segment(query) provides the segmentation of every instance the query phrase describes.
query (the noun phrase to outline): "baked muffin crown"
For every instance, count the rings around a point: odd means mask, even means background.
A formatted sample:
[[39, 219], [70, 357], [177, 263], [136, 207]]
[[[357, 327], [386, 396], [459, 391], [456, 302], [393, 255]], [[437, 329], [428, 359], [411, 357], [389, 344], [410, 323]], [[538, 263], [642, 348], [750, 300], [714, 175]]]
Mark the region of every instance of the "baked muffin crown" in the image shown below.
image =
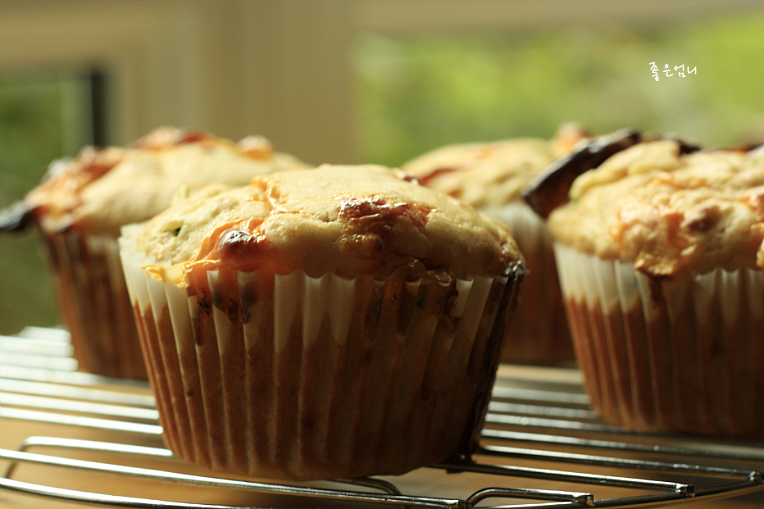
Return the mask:
[[225, 266], [244, 271], [266, 269], [284, 275], [300, 268], [314, 278], [329, 272], [348, 277], [363, 273], [382, 278], [399, 271], [409, 281], [428, 274], [440, 277], [502, 276], [521, 269], [521, 258], [506, 226], [479, 213], [471, 207], [445, 195], [411, 182], [400, 173], [381, 166], [323, 166], [316, 169], [275, 173], [253, 179], [249, 186], [238, 188], [210, 187], [185, 201], [177, 203], [150, 221], [138, 236], [138, 248], [157, 261], [149, 269], [164, 277], [181, 281], [195, 268], [214, 269]]
[[570, 201], [554, 210], [549, 217], [549, 226], [556, 239], [576, 249], [602, 258], [633, 262], [636, 269], [653, 276], [670, 277], [685, 271], [704, 273], [718, 267], [733, 270], [740, 268], [764, 268], [764, 150], [705, 150], [686, 153], [678, 140], [654, 139], [638, 143], [611, 156], [595, 169], [585, 172], [575, 179], [569, 193]]
[[488, 142], [455, 144], [441, 147], [421, 155], [404, 164], [401, 169], [414, 176], [424, 184], [457, 198], [476, 207], [499, 207], [521, 198], [522, 191], [534, 178], [556, 158], [567, 153], [578, 143], [589, 136], [578, 124], [563, 124], [551, 140], [527, 137]]
[[261, 137], [251, 136], [236, 143], [204, 132], [170, 127], [156, 129], [127, 147], [83, 148], [75, 158], [53, 162], [41, 185], [29, 193], [25, 201], [35, 219], [46, 229], [53, 231], [75, 228], [91, 233], [117, 236], [122, 225], [146, 220], [169, 205], [174, 194], [181, 188], [195, 189], [211, 183], [245, 185], [254, 175], [292, 168], [303, 168], [308, 166], [291, 155], [274, 152], [269, 141]]

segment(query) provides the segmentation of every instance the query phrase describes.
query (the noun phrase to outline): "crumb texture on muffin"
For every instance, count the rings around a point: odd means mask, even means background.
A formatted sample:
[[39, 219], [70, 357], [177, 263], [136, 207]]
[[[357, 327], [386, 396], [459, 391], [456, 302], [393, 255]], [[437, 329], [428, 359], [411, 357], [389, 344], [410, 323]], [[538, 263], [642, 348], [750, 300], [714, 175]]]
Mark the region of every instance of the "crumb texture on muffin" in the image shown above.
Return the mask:
[[673, 276], [683, 272], [705, 273], [717, 267], [733, 270], [740, 268], [764, 268], [764, 155], [763, 151], [709, 150], [683, 154], [677, 141], [659, 140], [638, 144], [614, 155], [597, 168], [578, 176], [570, 190], [570, 202], [555, 210], [549, 218], [549, 226], [556, 239], [581, 251], [603, 258], [632, 262], [638, 271], [655, 276]]
[[59, 231], [75, 227], [84, 232], [117, 236], [122, 225], [146, 220], [169, 205], [175, 193], [183, 189], [196, 189], [210, 183], [244, 185], [255, 175], [293, 168], [303, 168], [308, 166], [291, 155], [274, 152], [269, 142], [261, 137], [251, 136], [237, 142], [219, 138], [205, 132], [166, 127], [155, 130], [127, 147], [85, 148], [73, 159], [53, 162], [42, 184], [30, 193], [26, 199], [41, 224], [49, 231]]
[[520, 255], [506, 227], [453, 198], [410, 182], [399, 172], [380, 166], [324, 166], [317, 169], [276, 173], [253, 179], [251, 185], [237, 188], [209, 188], [184, 201], [177, 203], [148, 223], [138, 238], [138, 248], [157, 261], [152, 270], [166, 278], [181, 278], [196, 267], [211, 270], [223, 266], [242, 271], [266, 270], [286, 275], [298, 268], [315, 277], [329, 272], [348, 277], [361, 273], [382, 277], [399, 272], [411, 281], [427, 273], [442, 277], [501, 276], [514, 269]]

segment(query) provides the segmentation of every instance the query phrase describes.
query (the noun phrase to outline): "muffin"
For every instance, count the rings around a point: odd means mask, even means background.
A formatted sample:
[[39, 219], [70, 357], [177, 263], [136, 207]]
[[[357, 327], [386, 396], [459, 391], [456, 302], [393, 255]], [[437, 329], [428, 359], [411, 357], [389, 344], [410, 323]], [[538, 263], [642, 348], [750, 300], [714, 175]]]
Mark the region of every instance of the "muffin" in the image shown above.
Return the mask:
[[608, 421], [636, 430], [691, 433], [754, 439], [764, 438], [760, 412], [764, 405], [764, 271], [764, 150], [699, 150], [675, 140], [620, 132], [579, 151], [540, 179], [528, 196], [538, 211], [546, 215], [554, 239], [561, 284], [579, 362], [593, 408]]
[[504, 327], [523, 274], [522, 258], [504, 225], [447, 196], [407, 181], [400, 172], [377, 166], [323, 166], [316, 169], [282, 172], [255, 178], [248, 187], [211, 187], [167, 209], [145, 224], [125, 226], [120, 242], [123, 264], [168, 447], [181, 459], [219, 471], [271, 478], [302, 480], [402, 473], [422, 465], [468, 456], [477, 441], [495, 373]]
[[202, 132], [165, 127], [155, 130], [128, 147], [85, 148], [73, 159], [54, 162], [39, 187], [30, 192], [21, 206], [18, 225], [34, 223], [41, 234], [52, 269], [63, 322], [71, 334], [74, 354], [81, 369], [102, 375], [146, 380], [146, 373], [120, 263], [117, 239], [122, 225], [146, 220], [169, 205], [174, 194], [189, 192], [209, 183], [246, 184], [254, 175], [306, 165], [290, 155], [274, 153], [268, 141], [259, 137], [250, 137], [236, 143]]
[[403, 165], [402, 169], [416, 177], [423, 184], [453, 196], [506, 223], [509, 227], [526, 260], [528, 271], [518, 303], [518, 313], [506, 332], [513, 340], [504, 342], [502, 362], [547, 364], [573, 361], [574, 354], [560, 291], [550, 235], [544, 222], [528, 206], [522, 198], [522, 192], [532, 180], [561, 155], [569, 153], [575, 145], [587, 136], [577, 125], [566, 124], [559, 129], [554, 139], [521, 138], [485, 143], [472, 143], [445, 146], [422, 155]]

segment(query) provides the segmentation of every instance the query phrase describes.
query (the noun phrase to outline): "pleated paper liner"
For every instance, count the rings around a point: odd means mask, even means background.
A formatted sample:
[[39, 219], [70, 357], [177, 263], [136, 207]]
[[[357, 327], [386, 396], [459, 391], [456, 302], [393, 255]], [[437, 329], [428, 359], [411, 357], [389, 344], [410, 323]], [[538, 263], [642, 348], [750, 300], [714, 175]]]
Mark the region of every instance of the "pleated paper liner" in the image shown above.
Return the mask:
[[149, 260], [135, 252], [130, 237], [122, 237], [122, 254], [129, 286], [168, 447], [184, 460], [220, 471], [263, 477], [300, 480], [403, 473], [419, 466], [469, 455], [476, 442], [495, 374], [507, 310], [518, 286], [514, 279], [477, 278], [444, 284], [432, 279], [409, 282], [394, 277], [382, 282], [363, 275], [348, 280], [331, 273], [314, 279], [301, 271], [283, 275], [264, 272], [213, 271], [193, 274], [187, 289], [149, 277], [140, 267]]
[[508, 225], [525, 259], [529, 272], [524, 278], [523, 289], [518, 298], [517, 311], [507, 330], [507, 335], [514, 340], [505, 342], [502, 354], [502, 361], [511, 363], [556, 364], [574, 361], [575, 356], [560, 288], [552, 244], [552, 237], [544, 221], [523, 202], [515, 202], [503, 207], [495, 207], [480, 209], [485, 213], [502, 221]]
[[105, 376], [145, 380], [147, 376], [120, 259], [118, 241], [110, 236], [84, 235], [76, 231], [42, 233], [53, 275], [59, 306], [64, 324], [71, 334], [74, 357], [82, 370]]
[[718, 269], [706, 274], [661, 280], [636, 272], [631, 264], [599, 259], [557, 243], [555, 247], [562, 286], [578, 359], [593, 408], [610, 422], [638, 430], [689, 433], [764, 440], [761, 416], [764, 405], [764, 274], [761, 270], [745, 269], [730, 271]]

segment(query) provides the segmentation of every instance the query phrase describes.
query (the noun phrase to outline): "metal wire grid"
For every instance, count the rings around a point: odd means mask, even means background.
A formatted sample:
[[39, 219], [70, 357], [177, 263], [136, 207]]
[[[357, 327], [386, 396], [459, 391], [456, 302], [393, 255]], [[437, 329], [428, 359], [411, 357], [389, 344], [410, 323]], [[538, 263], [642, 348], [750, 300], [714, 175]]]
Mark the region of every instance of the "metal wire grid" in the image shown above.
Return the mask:
[[[453, 476], [480, 475], [481, 488], [456, 497], [420, 496], [405, 476], [334, 481], [304, 485], [259, 482], [183, 472], [183, 466], [167, 448], [141, 445], [141, 437], [151, 437], [161, 444], [154, 401], [146, 384], [105, 378], [76, 371], [67, 332], [56, 329], [27, 328], [18, 335], [0, 337], [0, 417], [115, 432], [120, 435], [120, 443], [44, 436], [29, 436], [16, 450], [0, 449], [0, 458], [10, 464], [0, 482], [0, 488], [57, 499], [113, 507], [168, 508], [224, 508], [241, 506], [203, 504], [123, 496], [52, 486], [14, 479], [17, 469], [23, 464], [52, 466], [65, 469], [191, 486], [283, 496], [287, 508], [296, 498], [323, 508], [344, 502], [380, 507], [385, 506], [448, 508], [499, 507], [504, 508], [643, 507], [763, 491], [764, 443], [723, 442], [628, 432], [600, 422], [588, 407], [588, 399], [576, 381], [552, 383], [525, 378], [499, 378], [494, 391], [480, 449], [474, 463], [434, 465], [426, 468], [452, 472]], [[124, 459], [117, 463], [76, 459], [74, 451], [95, 451]], [[170, 468], [165, 469], [131, 466], [134, 457]], [[516, 487], [519, 480], [544, 482], [545, 489]], [[616, 496], [595, 497], [593, 491], [619, 489]], [[523, 467], [523, 462], [550, 463], [554, 468]], [[40, 447], [56, 451], [56, 455], [29, 452]], [[640, 474], [623, 476], [610, 473], [626, 470]], [[559, 470], [560, 465], [575, 465], [577, 470]], [[570, 486], [597, 488], [571, 491]]]

